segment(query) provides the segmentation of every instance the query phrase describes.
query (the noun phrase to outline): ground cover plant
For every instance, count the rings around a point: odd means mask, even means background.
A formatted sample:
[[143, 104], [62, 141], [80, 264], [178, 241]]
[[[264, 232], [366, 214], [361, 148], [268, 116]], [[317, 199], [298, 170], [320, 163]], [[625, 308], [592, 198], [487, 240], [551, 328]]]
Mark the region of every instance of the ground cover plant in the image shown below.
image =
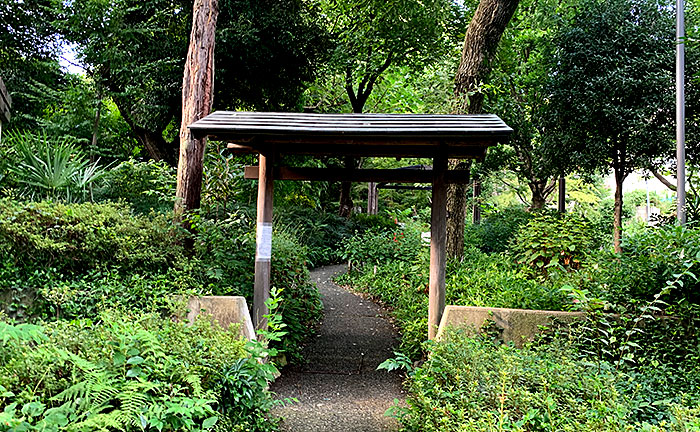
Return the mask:
[[624, 386], [631, 382], [638, 382], [639, 376], [630, 376], [609, 362], [592, 362], [581, 355], [578, 344], [570, 337], [557, 337], [544, 344], [532, 344], [520, 349], [485, 336], [472, 338], [459, 331], [450, 331], [440, 343], [428, 345], [431, 354], [426, 363], [415, 369], [410, 368], [408, 384], [409, 389], [408, 408], [394, 407], [394, 413], [406, 431], [623, 431], [691, 431], [700, 427], [700, 410], [688, 407], [682, 397], [675, 401], [667, 401], [663, 408], [669, 416], [652, 424], [639, 418], [639, 407], [645, 388], [633, 392]]
[[[345, 243], [345, 256], [352, 261], [352, 269], [340, 282], [349, 284], [356, 289], [367, 292], [392, 308], [402, 335], [402, 349], [412, 356], [420, 355], [422, 342], [427, 338], [427, 321], [429, 250], [428, 244], [421, 241], [421, 232], [428, 227], [410, 221], [403, 228], [398, 226], [391, 230], [375, 231], [356, 236]], [[547, 282], [529, 277], [529, 269], [503, 254], [489, 254], [473, 246], [465, 250], [464, 259], [460, 261], [449, 261], [446, 273], [446, 304], [499, 307], [563, 310], [566, 306], [567, 296]], [[499, 237], [496, 244], [502, 241]]]
[[0, 414], [0, 431], [148, 430], [153, 431], [251, 430], [273, 430], [275, 425], [264, 416], [274, 401], [265, 389], [276, 371], [274, 365], [259, 362], [260, 356], [269, 354], [259, 346], [246, 346], [236, 330], [228, 331], [206, 319], [199, 319], [192, 326], [152, 313], [103, 311], [95, 319], [61, 320], [41, 325], [21, 324], [3, 318], [0, 322], [0, 400], [4, 409]]

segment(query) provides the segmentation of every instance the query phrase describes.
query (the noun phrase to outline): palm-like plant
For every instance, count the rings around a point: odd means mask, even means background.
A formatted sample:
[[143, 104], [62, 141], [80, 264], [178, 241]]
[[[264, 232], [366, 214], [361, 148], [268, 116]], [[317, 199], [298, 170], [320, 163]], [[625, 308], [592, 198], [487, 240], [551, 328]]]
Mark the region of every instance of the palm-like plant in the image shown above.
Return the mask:
[[35, 134], [28, 132], [16, 132], [6, 138], [16, 154], [17, 164], [8, 168], [22, 188], [22, 194], [32, 199], [47, 199], [67, 201], [85, 201], [88, 197], [92, 200], [92, 186], [106, 174], [106, 170], [99, 166], [99, 160], [91, 164], [83, 151], [69, 138], [58, 138], [48, 137], [45, 133]]

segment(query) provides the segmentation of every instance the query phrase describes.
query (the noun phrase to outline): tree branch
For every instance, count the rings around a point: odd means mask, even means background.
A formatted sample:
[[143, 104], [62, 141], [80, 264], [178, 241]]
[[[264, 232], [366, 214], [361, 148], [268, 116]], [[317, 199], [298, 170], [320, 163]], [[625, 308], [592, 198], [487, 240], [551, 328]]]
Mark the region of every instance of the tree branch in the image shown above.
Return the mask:
[[657, 171], [652, 169], [648, 170], [663, 184], [668, 188], [673, 191], [677, 191], [677, 187], [670, 182], [665, 178]]
[[500, 181], [507, 186], [512, 189], [521, 201], [522, 203], [526, 205], [530, 204], [530, 202], [522, 196], [517, 187], [509, 183], [502, 178], [499, 178]]

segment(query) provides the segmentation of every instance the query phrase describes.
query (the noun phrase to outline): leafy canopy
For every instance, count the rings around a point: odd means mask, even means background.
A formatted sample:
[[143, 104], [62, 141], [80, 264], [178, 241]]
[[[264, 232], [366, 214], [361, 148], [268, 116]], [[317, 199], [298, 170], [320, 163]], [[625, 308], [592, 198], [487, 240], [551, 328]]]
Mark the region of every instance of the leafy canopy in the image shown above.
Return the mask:
[[564, 167], [589, 172], [612, 168], [623, 178], [634, 169], [648, 166], [670, 149], [673, 111], [673, 70], [674, 40], [672, 10], [664, 1], [621, 0], [607, 1], [583, 0], [574, 11], [570, 23], [564, 25], [555, 39], [554, 64], [548, 88], [548, 121], [546, 135], [549, 156]]

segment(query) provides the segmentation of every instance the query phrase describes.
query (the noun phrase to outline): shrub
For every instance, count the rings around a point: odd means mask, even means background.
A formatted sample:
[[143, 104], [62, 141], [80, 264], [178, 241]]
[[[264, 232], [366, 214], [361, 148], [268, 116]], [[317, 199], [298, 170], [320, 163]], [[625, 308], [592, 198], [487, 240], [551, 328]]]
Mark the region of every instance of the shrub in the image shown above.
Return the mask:
[[598, 369], [596, 365], [576, 360], [567, 344], [554, 345], [544, 349], [528, 348], [520, 350], [508, 345], [499, 344], [485, 338], [467, 338], [462, 332], [447, 332], [444, 342], [430, 344], [431, 355], [426, 363], [414, 372], [409, 383], [410, 393], [408, 400], [409, 409], [403, 412], [400, 420], [407, 431], [448, 431], [549, 430], [568, 431], [617, 430], [626, 413], [615, 387], [615, 372], [613, 368]]
[[[197, 219], [193, 238], [194, 250], [188, 252], [183, 245], [190, 234], [171, 223], [171, 214], [134, 215], [124, 203], [85, 204], [23, 203], [0, 200], [0, 305], [13, 317], [23, 319], [40, 317], [53, 319], [95, 318], [103, 309], [118, 308], [154, 311], [169, 317], [178, 305], [173, 299], [177, 296], [202, 295], [244, 295], [252, 306], [255, 240], [249, 221], [244, 217], [235, 216], [223, 221]], [[282, 290], [284, 301], [280, 312], [289, 333], [278, 346], [286, 350], [291, 358], [298, 358], [300, 343], [312, 330], [321, 313], [320, 301], [315, 287], [309, 283], [305, 248], [283, 233], [275, 233], [273, 240], [272, 286]]]
[[58, 321], [44, 326], [37, 326], [0, 321], [2, 338], [0, 356], [0, 399], [5, 408], [0, 417], [0, 430], [134, 430], [172, 430], [193, 431], [210, 430], [217, 424], [227, 430], [245, 430], [247, 426], [268, 431], [273, 425], [265, 420], [264, 415], [272, 402], [268, 393], [265, 400], [256, 400], [257, 412], [243, 411], [245, 415], [239, 415], [251, 395], [242, 395], [238, 401], [222, 397], [223, 385], [222, 378], [230, 368], [245, 365], [249, 373], [238, 377], [256, 391], [263, 391], [271, 378], [269, 367], [250, 357], [236, 332], [225, 331], [206, 320], [199, 320], [190, 326], [150, 314], [102, 312], [97, 320]]
[[168, 212], [173, 209], [174, 201], [174, 193], [176, 185], [176, 169], [163, 162], [150, 161], [144, 162], [130, 159], [122, 162], [107, 173], [105, 177], [105, 187], [99, 191], [98, 198], [102, 200], [118, 201], [122, 200], [127, 201], [136, 212], [146, 214], [153, 210], [164, 212]]
[[344, 259], [343, 244], [357, 233], [364, 233], [370, 230], [378, 231], [393, 228], [397, 225], [386, 216], [378, 215], [353, 214], [351, 218], [346, 218], [330, 213], [309, 208], [297, 207], [282, 207], [275, 215], [275, 225], [279, 231], [287, 232], [307, 248], [311, 266], [325, 265], [339, 262]]
[[484, 252], [504, 252], [508, 250], [512, 240], [521, 227], [531, 219], [532, 215], [521, 208], [515, 207], [510, 207], [502, 210], [492, 209], [485, 214], [479, 224], [467, 224], [465, 228], [465, 242], [467, 248], [472, 247], [478, 248]]
[[169, 300], [172, 295], [203, 292], [205, 282], [195, 270], [199, 262], [196, 258], [188, 259], [178, 241], [183, 235], [165, 215], [134, 216], [124, 204], [63, 204], [47, 202], [31, 203], [20, 203], [8, 200], [0, 200], [0, 291], [4, 309], [17, 319], [32, 316], [66, 318], [94, 317], [101, 308], [121, 306], [151, 310], [168, 311], [171, 304]]
[[56, 138], [41, 134], [33, 134], [29, 132], [18, 132], [9, 134], [6, 138], [10, 150], [4, 155], [11, 160], [7, 167], [22, 196], [35, 200], [48, 199], [75, 202], [93, 200], [93, 188], [105, 175], [107, 171], [96, 162], [90, 162], [84, 152], [69, 138]]
[[[395, 242], [385, 234], [368, 233], [353, 237], [345, 246], [354, 263], [352, 272], [342, 277], [341, 281], [370, 294], [390, 307], [402, 334], [401, 350], [412, 357], [420, 356], [422, 342], [427, 339], [427, 325], [429, 266], [429, 248], [420, 246], [415, 240], [402, 240]], [[473, 248], [466, 250], [463, 261], [449, 261], [446, 271], [446, 304], [515, 308], [554, 309], [559, 310], [563, 308], [566, 296], [550, 283], [533, 280], [504, 254], [487, 254]], [[413, 237], [418, 238], [418, 233], [414, 231]]]
[[151, 271], [164, 269], [183, 256], [182, 248], [174, 246], [180, 234], [165, 215], [134, 216], [127, 205], [114, 203], [100, 204], [87, 203], [70, 205], [45, 201], [24, 203], [4, 199], [0, 201], [0, 251], [5, 261], [31, 267], [39, 263], [56, 269], [62, 273], [80, 272], [108, 267], [120, 267], [132, 270]]
[[513, 252], [518, 262], [526, 264], [538, 273], [546, 274], [550, 268], [579, 269], [584, 258], [592, 252], [593, 245], [590, 239], [589, 230], [586, 221], [575, 215], [555, 216], [547, 214], [541, 214], [531, 220], [518, 231], [513, 246]]
[[647, 227], [628, 232], [623, 238], [621, 255], [608, 251], [602, 251], [590, 257], [587, 268], [568, 283], [588, 291], [593, 295], [614, 304], [625, 306], [640, 301], [649, 301], [665, 287], [667, 281], [674, 279], [674, 275], [682, 275], [664, 300], [668, 303], [698, 303], [700, 299], [698, 292], [700, 285], [695, 276], [700, 275], [700, 232], [697, 228], [672, 225], [665, 225], [657, 228]]
[[396, 225], [392, 230], [381, 229], [369, 230], [363, 233], [359, 233], [345, 241], [344, 246], [343, 259], [351, 261], [354, 265], [365, 266], [370, 266], [390, 261], [412, 261], [420, 252], [423, 245], [421, 238], [421, 226], [415, 223], [407, 223], [402, 226]]
[[636, 382], [639, 376], [628, 376], [606, 362], [595, 363], [580, 357], [577, 348], [568, 338], [557, 336], [547, 344], [537, 345], [533, 344], [520, 349], [483, 337], [469, 338], [463, 333], [454, 329], [446, 332], [444, 340], [427, 345], [431, 354], [425, 364], [410, 372], [408, 407], [395, 407], [394, 411], [405, 431], [533, 431], [546, 430], [569, 431], [686, 431], [698, 424], [697, 410], [670, 403], [665, 407], [670, 419], [650, 422], [639, 421], [635, 414], [635, 392], [640, 390], [625, 388], [620, 383]]

